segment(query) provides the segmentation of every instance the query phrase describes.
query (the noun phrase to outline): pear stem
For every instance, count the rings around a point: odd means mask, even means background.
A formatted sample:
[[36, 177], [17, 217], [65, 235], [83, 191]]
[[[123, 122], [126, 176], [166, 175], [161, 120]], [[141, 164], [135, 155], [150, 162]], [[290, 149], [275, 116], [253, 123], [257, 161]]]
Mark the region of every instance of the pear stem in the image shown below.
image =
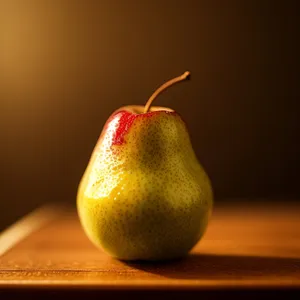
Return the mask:
[[147, 113], [149, 110], [152, 103], [156, 97], [168, 88], [173, 85], [182, 81], [190, 79], [190, 72], [187, 71], [181, 75], [170, 80], [161, 85], [151, 96], [147, 102], [144, 109], [144, 113]]

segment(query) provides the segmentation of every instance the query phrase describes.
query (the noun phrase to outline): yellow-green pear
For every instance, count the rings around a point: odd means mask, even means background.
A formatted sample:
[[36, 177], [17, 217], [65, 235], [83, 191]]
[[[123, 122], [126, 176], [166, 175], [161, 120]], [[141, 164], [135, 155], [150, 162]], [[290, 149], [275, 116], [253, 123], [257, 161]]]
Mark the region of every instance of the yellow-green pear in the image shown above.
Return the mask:
[[85, 232], [91, 241], [97, 246], [113, 257], [123, 260], [161, 260], [177, 258], [184, 256], [193, 248], [203, 235], [207, 227], [213, 207], [213, 192], [210, 180], [194, 153], [187, 127], [179, 114], [170, 108], [151, 106], [153, 100], [169, 86], [189, 78], [189, 71], [169, 81], [161, 86], [150, 98], [145, 106], [126, 106], [119, 109], [110, 116], [106, 123], [90, 158], [88, 165], [80, 182], [77, 197], [77, 207], [80, 221]]

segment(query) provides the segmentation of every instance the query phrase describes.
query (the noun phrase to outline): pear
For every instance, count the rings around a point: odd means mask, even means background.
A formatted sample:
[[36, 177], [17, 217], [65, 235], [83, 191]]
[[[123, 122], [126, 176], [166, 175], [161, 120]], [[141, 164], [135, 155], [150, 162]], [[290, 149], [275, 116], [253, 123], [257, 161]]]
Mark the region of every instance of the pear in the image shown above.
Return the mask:
[[152, 102], [162, 91], [176, 83], [188, 79], [191, 73], [185, 72], [184, 74], [168, 81], [155, 91], [145, 106], [134, 105], [121, 107], [112, 114], [107, 121], [92, 153], [87, 167], [79, 184], [77, 196], [77, 208], [80, 221], [85, 232], [91, 242], [108, 254], [120, 260], [164, 260], [178, 258], [187, 255], [205, 233], [211, 214], [213, 206], [213, 192], [210, 179], [199, 162], [193, 150], [187, 127], [180, 115], [170, 108], [155, 106], [151, 106]]

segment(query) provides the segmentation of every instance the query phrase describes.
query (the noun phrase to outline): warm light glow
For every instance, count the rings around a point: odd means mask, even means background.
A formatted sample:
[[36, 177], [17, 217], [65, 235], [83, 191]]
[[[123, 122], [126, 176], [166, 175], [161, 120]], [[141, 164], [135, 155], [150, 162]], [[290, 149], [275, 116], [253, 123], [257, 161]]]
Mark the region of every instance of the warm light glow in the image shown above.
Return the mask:
[[[85, 196], [89, 198], [100, 199], [106, 197], [113, 197], [115, 201], [119, 194], [113, 192], [114, 188], [120, 184], [120, 179], [123, 175], [122, 166], [122, 162], [117, 160], [108, 160], [112, 154], [112, 145], [113, 137], [116, 131], [116, 127], [119, 122], [120, 116], [121, 115], [117, 116], [110, 121], [107, 125], [107, 131], [102, 143], [101, 143], [100, 147], [95, 149], [93, 155], [92, 159], [95, 159], [94, 164], [97, 168], [92, 169], [89, 175], [90, 178], [87, 185], [85, 192]], [[111, 170], [111, 172], [107, 172], [107, 168]], [[115, 162], [112, 164], [111, 162]]]

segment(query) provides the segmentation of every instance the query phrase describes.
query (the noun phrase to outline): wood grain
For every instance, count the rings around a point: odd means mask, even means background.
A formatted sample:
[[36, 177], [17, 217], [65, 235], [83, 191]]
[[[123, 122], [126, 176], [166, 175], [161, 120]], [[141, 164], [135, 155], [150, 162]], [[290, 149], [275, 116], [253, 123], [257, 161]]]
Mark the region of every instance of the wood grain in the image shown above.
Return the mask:
[[[81, 229], [76, 212], [73, 208], [62, 211], [58, 206], [56, 209], [57, 218], [50, 218], [48, 222], [42, 222], [41, 227], [22, 239], [0, 256], [0, 289], [21, 288], [48, 288], [113, 290], [143, 290], [147, 289], [164, 290], [204, 290], [237, 289], [268, 288], [272, 289], [285, 288], [300, 288], [300, 206], [292, 203], [273, 204], [253, 204], [249, 203], [241, 205], [237, 203], [225, 206], [216, 205], [207, 231], [204, 237], [186, 258], [179, 260], [161, 263], [127, 263], [113, 259], [94, 247], [89, 241]], [[35, 219], [31, 217], [22, 221], [22, 226], [29, 226]], [[43, 210], [43, 214], [48, 214], [50, 210]], [[41, 219], [41, 214], [36, 216]]]

